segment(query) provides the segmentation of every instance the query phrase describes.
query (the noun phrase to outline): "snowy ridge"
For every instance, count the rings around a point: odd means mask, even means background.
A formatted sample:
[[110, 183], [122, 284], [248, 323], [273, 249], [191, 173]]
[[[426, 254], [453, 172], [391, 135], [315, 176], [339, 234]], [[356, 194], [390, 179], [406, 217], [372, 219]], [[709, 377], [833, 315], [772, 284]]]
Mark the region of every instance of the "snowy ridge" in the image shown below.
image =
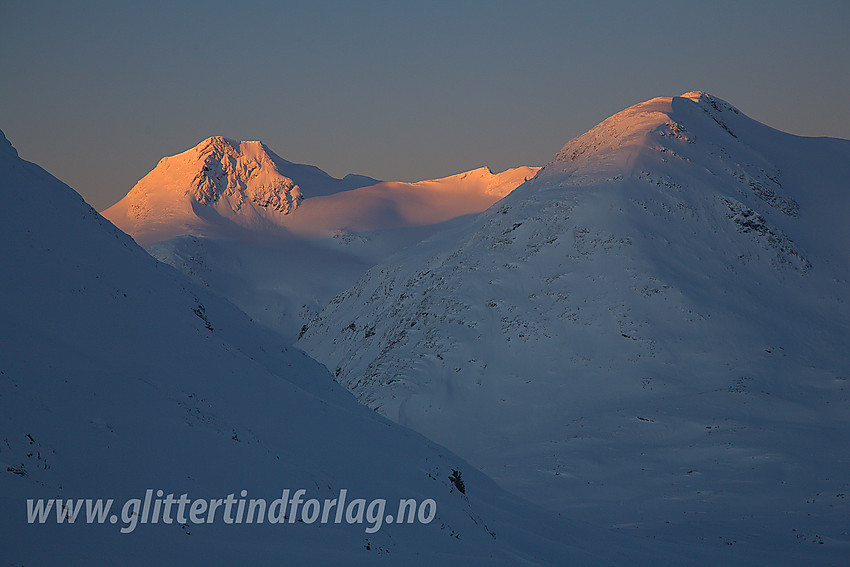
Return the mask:
[[19, 157], [17, 151], [8, 139], [2, 134], [2, 140], [0, 140], [0, 156], [7, 160], [14, 162], [14, 159]]
[[286, 220], [286, 226], [290, 233], [308, 236], [322, 236], [421, 226], [436, 224], [465, 215], [481, 212], [536, 174], [539, 168], [524, 166], [509, 169], [495, 174], [487, 166], [443, 178], [410, 183], [400, 182], [383, 182], [370, 186], [305, 201], [303, 208]]
[[702, 552], [743, 543], [743, 557], [779, 564], [836, 560], [850, 543], [839, 516], [850, 512], [844, 495], [850, 488], [840, 471], [850, 459], [843, 434], [850, 425], [847, 390], [850, 319], [848, 278], [850, 141], [800, 138], [760, 125], [723, 100], [696, 91], [679, 97], [658, 97], [620, 112], [568, 143], [534, 178], [464, 225], [434, 236], [410, 254], [372, 268], [354, 287], [337, 297], [306, 327], [298, 344], [327, 366], [362, 402], [452, 448], [516, 493], [563, 511], [584, 511], [589, 518], [653, 539], [687, 542]]
[[517, 167], [495, 174], [485, 167], [444, 178], [411, 183], [378, 181], [364, 176], [348, 175], [342, 179], [335, 179], [316, 167], [293, 164], [279, 157], [260, 141], [233, 141], [216, 135], [181, 154], [165, 158], [120, 201], [105, 211], [103, 215], [145, 247], [177, 236], [222, 237], [250, 240], [282, 237], [288, 235], [311, 238], [331, 236], [342, 233], [370, 231], [434, 224], [468, 214], [481, 212], [536, 173], [536, 167]]

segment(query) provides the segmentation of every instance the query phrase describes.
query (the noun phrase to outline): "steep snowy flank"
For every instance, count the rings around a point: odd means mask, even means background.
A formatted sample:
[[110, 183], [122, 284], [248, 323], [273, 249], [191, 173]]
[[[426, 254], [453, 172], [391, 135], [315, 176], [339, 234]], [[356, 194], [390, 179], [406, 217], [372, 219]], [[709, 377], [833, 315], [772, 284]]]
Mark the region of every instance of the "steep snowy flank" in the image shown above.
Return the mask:
[[352, 175], [337, 180], [316, 167], [290, 163], [280, 157], [259, 141], [236, 142], [216, 135], [181, 154], [165, 158], [118, 203], [104, 212], [104, 216], [141, 243], [149, 243], [187, 233], [238, 233], [245, 229], [274, 229], [286, 215], [294, 211], [305, 197], [326, 195], [376, 183], [375, 179]]
[[679, 541], [691, 545], [695, 555], [722, 548], [733, 550], [734, 563], [830, 564], [845, 556], [850, 545], [847, 529], [850, 407], [848, 401], [850, 322], [847, 251], [850, 247], [850, 141], [794, 137], [755, 122], [724, 101], [696, 91], [679, 97], [656, 98], [622, 111], [570, 142], [534, 177], [479, 216], [423, 242], [413, 253], [374, 267], [351, 289], [336, 297], [304, 331], [298, 344], [323, 363], [364, 403], [458, 452], [511, 490], [552, 508], [586, 517], [656, 541]]
[[[6, 139], [0, 135], [0, 223], [3, 233], [0, 243], [0, 455], [0, 556], [8, 564], [213, 564], [372, 565], [384, 558], [393, 565], [475, 565], [650, 564], [651, 558], [621, 536], [541, 512], [508, 495], [457, 456], [359, 405], [319, 364], [253, 324], [233, 306], [196, 287], [173, 269], [156, 261], [87, 205], [76, 193], [36, 165], [21, 160]], [[249, 498], [278, 499], [285, 488], [308, 490], [304, 498], [331, 499], [347, 488], [350, 498], [387, 498], [388, 513], [398, 498], [435, 499], [436, 518], [428, 524], [390, 524], [389, 517], [378, 532], [366, 533], [364, 524], [309, 523], [293, 517], [283, 524], [227, 524], [222, 511], [213, 523], [166, 522], [139, 524], [131, 534], [119, 533], [127, 520], [89, 525], [83, 512], [73, 526], [51, 514], [45, 524], [27, 522], [27, 498], [114, 498], [116, 508], [152, 489], [196, 499], [222, 499], [245, 490]]]

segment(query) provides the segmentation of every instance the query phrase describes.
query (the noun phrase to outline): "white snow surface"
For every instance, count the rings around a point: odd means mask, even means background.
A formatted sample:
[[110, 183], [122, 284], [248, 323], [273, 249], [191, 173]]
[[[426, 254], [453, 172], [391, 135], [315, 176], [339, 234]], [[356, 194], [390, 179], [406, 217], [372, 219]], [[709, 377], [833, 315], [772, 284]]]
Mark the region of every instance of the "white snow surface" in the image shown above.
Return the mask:
[[[232, 305], [199, 288], [171, 267], [158, 262], [86, 204], [78, 194], [36, 165], [20, 159], [5, 137], [0, 135], [0, 226], [3, 232], [0, 249], [0, 473], [0, 563], [12, 565], [75, 564], [150, 564], [425, 565], [656, 565], [656, 552], [618, 534], [551, 514], [511, 496], [456, 455], [360, 405], [315, 361], [254, 323]], [[263, 525], [191, 524], [139, 525], [132, 534], [119, 534], [120, 524], [26, 524], [27, 498], [114, 498], [118, 507], [126, 498], [143, 498], [146, 488], [199, 498], [221, 498], [246, 488], [250, 497], [278, 498], [283, 488], [307, 488], [309, 498], [334, 498], [342, 487], [358, 497], [394, 499], [436, 499], [438, 517], [428, 525], [386, 525], [376, 534], [366, 534], [362, 525], [305, 524]], [[448, 479], [454, 468], [462, 471], [467, 494], [460, 494]], [[673, 545], [664, 552], [662, 563], [672, 565], [677, 552]]]
[[679, 542], [691, 549], [688, 565], [711, 553], [729, 551], [729, 565], [840, 565], [850, 556], [850, 399], [850, 308], [850, 261], [850, 140], [791, 136], [756, 122], [725, 101], [700, 91], [677, 97], [656, 98], [624, 110], [566, 144], [538, 174], [483, 213], [436, 234], [411, 251], [376, 266], [313, 319], [297, 344], [325, 364], [363, 403], [459, 453], [511, 491], [572, 517], [579, 516], [655, 542]]

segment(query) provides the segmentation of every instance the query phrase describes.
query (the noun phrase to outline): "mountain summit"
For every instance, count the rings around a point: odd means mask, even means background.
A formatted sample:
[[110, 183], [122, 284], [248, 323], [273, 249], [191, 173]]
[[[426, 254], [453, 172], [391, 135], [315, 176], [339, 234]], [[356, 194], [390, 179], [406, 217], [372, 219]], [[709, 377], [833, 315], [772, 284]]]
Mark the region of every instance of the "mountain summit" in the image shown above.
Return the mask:
[[293, 180], [281, 174], [270, 151], [265, 145], [257, 141], [236, 142], [217, 136], [208, 139], [192, 150], [188, 157], [185, 153], [173, 158], [164, 158], [161, 163], [166, 171], [179, 167], [185, 163], [190, 167], [201, 165], [201, 170], [195, 174], [188, 187], [188, 195], [199, 204], [210, 205], [225, 199], [232, 209], [238, 210], [249, 200], [255, 206], [286, 214], [295, 208], [303, 197], [300, 189]]
[[[728, 133], [734, 137], [735, 135], [723, 121], [720, 115], [724, 113], [741, 116], [740, 111], [725, 101], [701, 91], [695, 91], [684, 94], [679, 97], [658, 97], [628, 108], [608, 118], [587, 132], [568, 142], [555, 156], [548, 166], [551, 171], [553, 164], [577, 162], [581, 158], [588, 162], [598, 162], [600, 157], [616, 152], [623, 154], [625, 149], [633, 151], [661, 147], [656, 143], [652, 142], [652, 133], [664, 137], [671, 137], [690, 143], [694, 142], [693, 138], [688, 136], [684, 123], [689, 121], [686, 117], [698, 108], [704, 112]], [[695, 107], [686, 101], [697, 103]]]
[[412, 252], [373, 267], [355, 286], [337, 297], [304, 329], [298, 345], [322, 362], [364, 403], [457, 451], [513, 491], [559, 511], [585, 510], [588, 519], [627, 528], [633, 534], [707, 548], [745, 541], [749, 550], [775, 554], [771, 564], [793, 563], [801, 532], [842, 541], [840, 515], [850, 512], [843, 497], [816, 497], [848, 493], [842, 463], [850, 458], [847, 443], [850, 322], [849, 284], [850, 140], [792, 136], [756, 122], [725, 101], [702, 91], [656, 98], [621, 111], [566, 144], [538, 174], [465, 225], [434, 236]]
[[102, 214], [144, 244], [186, 233], [214, 234], [256, 229], [274, 230], [285, 216], [293, 212], [306, 197], [323, 196], [373, 184], [378, 181], [365, 176], [349, 175], [342, 179], [334, 178], [315, 166], [295, 164], [280, 157], [260, 141], [234, 141], [217, 135], [203, 141], [195, 147], [174, 156], [163, 158], [153, 170], [136, 184], [124, 198]]

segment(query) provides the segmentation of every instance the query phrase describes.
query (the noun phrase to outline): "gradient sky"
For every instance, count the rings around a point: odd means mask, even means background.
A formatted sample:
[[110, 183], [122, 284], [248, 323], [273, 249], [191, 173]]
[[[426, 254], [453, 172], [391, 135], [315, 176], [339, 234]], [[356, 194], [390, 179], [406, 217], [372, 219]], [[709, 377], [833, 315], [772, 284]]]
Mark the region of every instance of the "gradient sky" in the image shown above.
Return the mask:
[[654, 1], [536, 2], [460, 1], [448, 2], [222, 2], [213, 0], [173, 2], [53, 2], [0, 0], [0, 126], [23, 158], [38, 163], [81, 193], [99, 211], [117, 201], [164, 156], [184, 151], [210, 135], [262, 140], [286, 160], [315, 164], [337, 177], [352, 171], [383, 179], [412, 181], [445, 176], [487, 164], [494, 170], [545, 163], [564, 143], [615, 112], [649, 98], [702, 89], [723, 98], [757, 120], [796, 134], [850, 138], [850, 3], [846, 1]]

